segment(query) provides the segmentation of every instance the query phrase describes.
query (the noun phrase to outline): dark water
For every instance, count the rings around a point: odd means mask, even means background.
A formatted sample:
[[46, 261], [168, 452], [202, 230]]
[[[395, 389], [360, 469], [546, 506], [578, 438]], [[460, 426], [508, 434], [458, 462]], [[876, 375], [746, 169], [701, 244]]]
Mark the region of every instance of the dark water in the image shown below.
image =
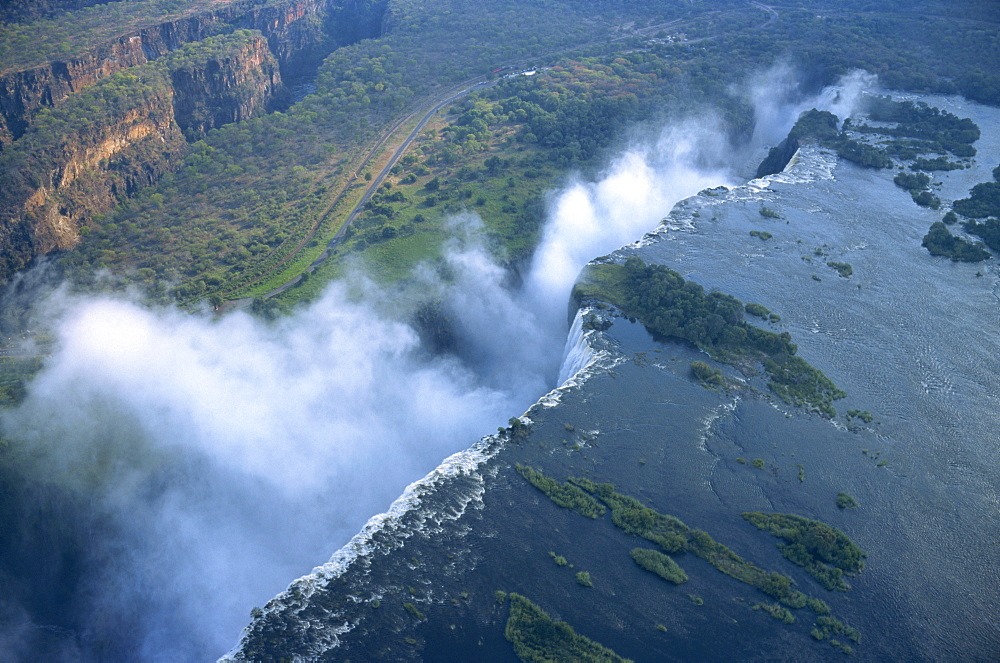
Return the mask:
[[[329, 564], [274, 601], [248, 631], [242, 655], [274, 651], [315, 660], [516, 660], [502, 633], [508, 612], [493, 596], [495, 590], [520, 592], [586, 635], [635, 660], [828, 660], [843, 655], [809, 636], [814, 616], [807, 610], [795, 611], [796, 623], [787, 626], [750, 607], [768, 598], [689, 554], [675, 557], [691, 580], [675, 587], [640, 569], [629, 559], [630, 548], [650, 545], [613, 527], [608, 516], [594, 521], [556, 506], [513, 471], [514, 463], [531, 464], [553, 477], [582, 476], [615, 483], [618, 489], [707, 532], [750, 562], [792, 576], [801, 590], [829, 602], [835, 616], [863, 632], [853, 656], [860, 660], [992, 660], [999, 650], [1000, 522], [998, 515], [1000, 324], [996, 268], [931, 258], [919, 241], [939, 213], [919, 208], [891, 182], [892, 172], [860, 170], [816, 149], [804, 149], [796, 166], [773, 181], [690, 199], [677, 207], [660, 233], [618, 253], [668, 265], [703, 285], [767, 306], [783, 318], [772, 329], [791, 333], [801, 355], [849, 393], [837, 408], [871, 410], [876, 422], [853, 430], [754, 393], [764, 382], [721, 367], [748, 388], [732, 394], [706, 390], [689, 378], [689, 362], [708, 358], [692, 348], [654, 341], [642, 328], [619, 319], [607, 333], [588, 335], [597, 356], [581, 386], [569, 386], [530, 409], [531, 435], [504, 443], [489, 441], [448, 461]], [[748, 525], [739, 514], [748, 510], [790, 512], [822, 520], [847, 532], [868, 554], [866, 567], [847, 593], [829, 592], [779, 554], [772, 537]], [[940, 98], [938, 104], [976, 120], [984, 132], [976, 168], [937, 176], [944, 199], [960, 197], [1000, 161], [1000, 114], [994, 110]], [[858, 500], [859, 508], [841, 511], [834, 502], [841, 490]], [[855, 274], [841, 279], [826, 261], [849, 262]], [[580, 569], [592, 573], [593, 588], [579, 587], [573, 577]], [[763, 204], [779, 212], [781, 219], [766, 219], [758, 213]], [[555, 566], [549, 553], [566, 556], [574, 568]], [[774, 234], [766, 243], [748, 234], [753, 228]], [[402, 604], [411, 602], [427, 619], [417, 620]], [[762, 458], [763, 471], [735, 460]]]

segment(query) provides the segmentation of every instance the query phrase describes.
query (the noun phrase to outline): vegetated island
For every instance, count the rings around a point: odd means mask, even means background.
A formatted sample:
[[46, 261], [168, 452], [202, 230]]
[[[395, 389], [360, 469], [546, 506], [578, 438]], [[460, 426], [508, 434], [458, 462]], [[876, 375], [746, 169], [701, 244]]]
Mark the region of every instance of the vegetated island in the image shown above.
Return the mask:
[[[927, 171], [965, 168], [967, 163], [948, 160], [947, 154], [964, 160], [975, 156], [976, 150], [972, 145], [980, 136], [980, 129], [971, 119], [959, 117], [921, 102], [895, 101], [887, 97], [874, 97], [867, 101], [867, 117], [881, 126], [845, 119], [842, 128], [838, 129], [839, 118], [831, 112], [813, 109], [802, 113], [784, 141], [772, 149], [758, 168], [757, 177], [773, 174], [782, 171], [803, 141], [814, 140], [822, 146], [836, 151], [838, 156], [863, 167], [888, 168], [894, 165], [894, 158], [910, 164], [914, 170]], [[896, 183], [909, 190], [917, 203], [936, 208], [941, 202], [924, 190], [927, 184], [909, 178], [903, 183]]]
[[842, 491], [837, 494], [836, 503], [837, 507], [841, 509], [852, 509], [857, 508], [858, 504], [856, 500], [852, 496], [845, 492]]
[[634, 548], [630, 554], [634, 561], [642, 568], [653, 573], [674, 584], [680, 584], [688, 580], [688, 576], [678, 564], [670, 557], [658, 551], [642, 548]]
[[683, 279], [680, 274], [664, 266], [647, 264], [633, 255], [623, 265], [615, 264], [588, 265], [574, 289], [574, 298], [578, 302], [588, 297], [615, 305], [627, 316], [639, 320], [653, 333], [666, 338], [681, 340], [707, 352], [718, 361], [734, 363], [742, 359], [760, 360], [770, 379], [769, 387], [786, 402], [811, 408], [830, 419], [837, 413], [831, 402], [847, 395], [818, 370], [796, 355], [797, 348], [787, 332], [779, 334], [763, 330], [744, 321], [744, 304], [734, 297], [718, 292], [706, 292], [701, 285]]
[[786, 542], [777, 544], [784, 557], [802, 567], [828, 590], [847, 591], [850, 587], [843, 576], [858, 573], [864, 569], [864, 559], [866, 554], [841, 531], [822, 522], [791, 514], [746, 512], [741, 516], [756, 527], [782, 539]]
[[[976, 155], [976, 150], [972, 145], [981, 135], [979, 127], [969, 118], [960, 118], [953, 114], [931, 106], [924, 102], [897, 101], [885, 96], [870, 98], [867, 104], [867, 115], [870, 120], [878, 122], [884, 126], [872, 126], [864, 123], [848, 122], [845, 128], [858, 133], [875, 135], [888, 138], [883, 144], [890, 155], [904, 161], [915, 161], [922, 155], [935, 154], [943, 156], [949, 153], [958, 158], [970, 158]], [[953, 164], [939, 170], [963, 168], [962, 164]]]
[[956, 200], [953, 207], [954, 211], [964, 216], [972, 218], [983, 218], [989, 216], [995, 217], [1000, 216], [1000, 165], [993, 170], [993, 181], [984, 182], [976, 185], [971, 189], [969, 198]]
[[515, 468], [518, 473], [558, 505], [575, 511], [583, 516], [595, 519], [604, 515], [606, 508], [590, 495], [578, 487], [571, 484], [559, 482], [532, 468], [516, 463]]
[[[835, 150], [839, 156], [864, 167], [890, 168], [898, 161], [908, 165], [914, 172], [900, 171], [894, 178], [894, 184], [908, 191], [917, 205], [939, 209], [942, 201], [929, 190], [930, 178], [924, 171], [964, 169], [977, 150], [971, 145], [980, 138], [980, 129], [971, 119], [958, 117], [922, 102], [895, 101], [887, 97], [876, 97], [868, 101], [867, 117], [880, 126], [846, 119], [838, 132], [838, 117], [826, 111], [810, 110], [801, 115], [785, 140], [771, 150], [757, 170], [758, 177], [781, 172], [804, 140], [814, 140], [824, 147]], [[958, 262], [979, 262], [991, 257], [982, 245], [953, 235], [942, 222], [935, 222], [921, 243], [933, 256], [944, 256]], [[1000, 213], [1000, 181], [983, 183], [974, 187], [969, 198], [955, 202], [955, 211], [966, 216], [980, 218]], [[975, 224], [965, 230], [996, 242], [991, 248], [1000, 247], [1000, 224]], [[839, 266], [847, 263], [827, 263], [845, 277], [851, 275]], [[863, 140], [852, 137], [861, 135]]]
[[972, 242], [952, 234], [943, 222], [939, 221], [932, 224], [928, 232], [922, 240], [922, 246], [926, 248], [932, 256], [942, 256], [950, 258], [953, 262], [979, 262], [989, 259], [992, 255], [978, 242]]
[[956, 200], [953, 206], [953, 211], [946, 215], [945, 222], [949, 221], [948, 215], [953, 222], [958, 219], [956, 213], [974, 219], [990, 217], [981, 222], [975, 221], [967, 221], [962, 224], [964, 230], [969, 233], [980, 237], [989, 248], [995, 251], [1000, 251], [1000, 218], [1000, 184], [1000, 165], [992, 171], [993, 181], [986, 182], [975, 185], [971, 190], [968, 198]]
[[812, 109], [801, 114], [786, 138], [776, 146], [770, 149], [768, 154], [758, 167], [756, 176], [761, 177], [782, 172], [802, 143], [808, 140], [814, 140], [822, 146], [835, 150], [840, 157], [865, 167], [880, 168], [890, 167], [893, 163], [883, 150], [863, 142], [851, 138], [838, 130], [839, 118], [831, 112]]
[[835, 270], [843, 278], [849, 278], [853, 273], [853, 267], [848, 263], [844, 262], [828, 261], [827, 266]]
[[[886, 97], [877, 97], [869, 102], [868, 117], [883, 126], [873, 126], [864, 123], [845, 121], [845, 131], [885, 137], [881, 144], [886, 154], [909, 166], [915, 172], [899, 171], [893, 180], [896, 185], [908, 191], [918, 205], [935, 209], [941, 206], [941, 200], [930, 192], [930, 176], [925, 171], [955, 170], [967, 167], [977, 152], [973, 144], [981, 135], [980, 129], [970, 118], [963, 118], [920, 102], [894, 101]], [[980, 218], [1000, 213], [1000, 183], [996, 181], [976, 185], [967, 199], [955, 201], [952, 213], [947, 214], [942, 222], [934, 222], [921, 243], [932, 255], [947, 257], [956, 262], [979, 262], [992, 257], [983, 245], [952, 234], [945, 225], [955, 220], [955, 212], [969, 217]], [[966, 224], [966, 231], [986, 238], [990, 235], [989, 228]], [[1000, 240], [992, 244], [987, 240], [986, 245], [1000, 250]], [[994, 180], [999, 176], [994, 170]]]
[[[860, 633], [831, 615], [830, 607], [823, 601], [795, 589], [793, 578], [776, 572], [769, 572], [745, 560], [723, 544], [716, 542], [707, 532], [689, 527], [677, 518], [645, 506], [637, 499], [618, 492], [613, 484], [596, 482], [583, 478], [573, 477], [564, 482], [545, 477], [551, 484], [577, 487], [601, 501], [611, 510], [611, 522], [627, 534], [634, 534], [659, 545], [663, 552], [639, 548], [632, 549], [631, 556], [638, 565], [677, 585], [687, 579], [687, 575], [666, 553], [673, 554], [687, 552], [702, 558], [719, 571], [735, 579], [755, 587], [787, 608], [795, 610], [809, 608], [816, 616], [816, 632], [824, 636], [815, 639], [822, 640], [834, 634], [845, 635], [856, 643], [860, 642]], [[841, 643], [831, 640], [832, 645], [839, 648]], [[784, 613], [780, 613], [782, 622], [789, 623], [784, 617]], [[767, 610], [773, 617], [777, 611]]]
[[692, 375], [699, 380], [702, 385], [709, 388], [725, 385], [725, 379], [721, 371], [713, 368], [704, 362], [698, 361], [693, 361], [690, 365]]
[[576, 661], [618, 663], [631, 663], [630, 659], [622, 658], [611, 650], [577, 633], [565, 622], [553, 620], [546, 612], [524, 596], [512, 592], [509, 596], [510, 602], [510, 612], [505, 631], [505, 638], [513, 644], [515, 654], [525, 663], [546, 663], [552, 661]]

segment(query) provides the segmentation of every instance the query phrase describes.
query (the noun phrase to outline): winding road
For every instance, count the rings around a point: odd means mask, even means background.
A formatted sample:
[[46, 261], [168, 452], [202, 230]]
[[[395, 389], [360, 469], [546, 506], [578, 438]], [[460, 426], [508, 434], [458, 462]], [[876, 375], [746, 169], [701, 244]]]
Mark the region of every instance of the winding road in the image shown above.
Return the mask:
[[[394, 167], [430, 121], [441, 109], [469, 94], [495, 85], [501, 78], [489, 82], [485, 76], [479, 76], [452, 87], [438, 95], [427, 100], [405, 116], [401, 117], [368, 146], [365, 155], [337, 195], [321, 212], [313, 229], [299, 242], [297, 246], [275, 265], [255, 279], [251, 285], [262, 282], [279, 270], [290, 261], [312, 240], [327, 218], [346, 196], [359, 178], [358, 173], [365, 171], [400, 128], [419, 116], [419, 120], [403, 141], [397, 146], [379, 173], [369, 181], [363, 195], [351, 210], [324, 250], [307, 268], [284, 283], [261, 296], [264, 300], [282, 293], [300, 283], [304, 277], [330, 258], [335, 248]], [[763, 28], [770, 26], [780, 18], [775, 8], [753, 0], [748, 4], [770, 14], [767, 21], [758, 27]], [[248, 297], [225, 302], [218, 310], [219, 314], [234, 308], [245, 308], [254, 300]], [[678, 28], [689, 22], [673, 21], [667, 23], [636, 31], [641, 34], [654, 28], [662, 29], [666, 27]], [[706, 37], [685, 41], [691, 43], [713, 38]]]
[[[442, 108], [469, 94], [494, 85], [498, 81], [486, 81], [484, 75], [463, 82], [426, 101], [408, 114], [400, 118], [368, 146], [364, 157], [336, 197], [322, 210], [314, 227], [285, 258], [254, 280], [259, 283], [273, 274], [295, 257], [314, 236], [326, 218], [344, 198], [358, 179], [358, 174], [366, 169], [400, 128], [419, 116], [418, 122], [391, 155], [381, 171], [369, 182], [363, 195], [355, 205], [322, 254], [301, 273], [261, 296], [266, 299], [282, 293], [300, 282], [304, 273], [309, 273], [329, 258], [333, 250], [343, 237], [353, 221], [358, 217], [371, 197], [429, 122]], [[252, 303], [253, 298], [247, 297], [225, 302], [217, 311], [221, 313], [236, 308], [244, 308]]]

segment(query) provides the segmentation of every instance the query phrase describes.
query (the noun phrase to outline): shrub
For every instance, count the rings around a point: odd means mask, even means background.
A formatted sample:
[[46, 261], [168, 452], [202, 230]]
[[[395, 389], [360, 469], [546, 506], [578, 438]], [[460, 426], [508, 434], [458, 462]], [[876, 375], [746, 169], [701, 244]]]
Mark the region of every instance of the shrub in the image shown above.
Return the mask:
[[688, 580], [688, 576], [678, 564], [670, 557], [658, 551], [642, 548], [634, 548], [630, 554], [634, 561], [645, 570], [652, 572], [664, 579], [675, 584], [680, 584]]
[[845, 492], [839, 492], [836, 499], [836, 505], [841, 509], [856, 508], [858, 505], [854, 498]]

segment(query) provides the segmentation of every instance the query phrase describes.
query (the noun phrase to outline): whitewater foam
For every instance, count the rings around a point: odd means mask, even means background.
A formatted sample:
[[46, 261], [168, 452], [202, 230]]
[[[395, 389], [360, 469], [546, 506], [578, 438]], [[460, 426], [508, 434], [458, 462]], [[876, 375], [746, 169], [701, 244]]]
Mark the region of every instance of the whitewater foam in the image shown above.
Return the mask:
[[[385, 513], [373, 516], [347, 544], [333, 554], [329, 561], [291, 583], [288, 589], [271, 599], [244, 630], [237, 646], [219, 659], [219, 663], [233, 663], [241, 659], [242, 649], [258, 624], [279, 613], [302, 613], [313, 595], [339, 578], [356, 563], [368, 566], [373, 555], [387, 553], [415, 534], [432, 535], [443, 531], [445, 523], [460, 520], [470, 507], [481, 508], [485, 487], [485, 474], [495, 475], [495, 470], [483, 470], [488, 462], [502, 450], [507, 439], [506, 432], [484, 437], [467, 449], [451, 455], [423, 478], [409, 485]], [[519, 419], [526, 425], [531, 425], [530, 414], [535, 407], [553, 407], [561, 402], [562, 395], [581, 386], [599, 370], [606, 370], [625, 360], [606, 349], [596, 350], [589, 344], [598, 332], [583, 329], [584, 316], [598, 314], [594, 309], [583, 309], [578, 313], [567, 339], [563, 371], [569, 372], [560, 385], [543, 396]], [[318, 656], [339, 646], [341, 637], [355, 628], [359, 621], [344, 620], [341, 614], [330, 611], [321, 619], [314, 617], [299, 622], [308, 633], [309, 658]], [[427, 497], [446, 493], [441, 490], [462, 476], [474, 479], [472, 489], [446, 491], [452, 504], [423, 508]], [[310, 611], [315, 613], [317, 606], [311, 606]]]

